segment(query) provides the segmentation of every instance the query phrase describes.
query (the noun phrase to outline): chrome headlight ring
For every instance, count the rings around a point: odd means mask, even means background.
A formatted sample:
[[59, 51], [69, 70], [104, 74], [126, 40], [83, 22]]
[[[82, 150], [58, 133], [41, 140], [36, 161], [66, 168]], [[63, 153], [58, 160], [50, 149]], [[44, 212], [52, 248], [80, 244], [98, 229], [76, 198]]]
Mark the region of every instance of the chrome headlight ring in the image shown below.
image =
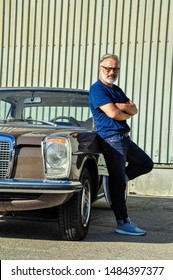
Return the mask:
[[47, 178], [49, 179], [53, 179], [66, 178], [69, 176], [71, 164], [71, 144], [69, 138], [65, 136], [56, 136], [58, 137], [52, 136], [48, 136], [50, 137], [46, 137], [43, 143], [44, 162], [45, 168], [45, 173]]

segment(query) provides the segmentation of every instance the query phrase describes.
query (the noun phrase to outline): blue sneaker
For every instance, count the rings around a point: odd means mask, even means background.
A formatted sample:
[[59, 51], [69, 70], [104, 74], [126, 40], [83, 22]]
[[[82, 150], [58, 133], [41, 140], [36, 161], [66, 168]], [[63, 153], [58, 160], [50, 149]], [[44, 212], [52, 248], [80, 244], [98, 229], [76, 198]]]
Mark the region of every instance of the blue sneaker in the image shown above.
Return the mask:
[[117, 225], [116, 229], [115, 230], [116, 233], [127, 235], [131, 235], [136, 236], [145, 235], [146, 233], [146, 231], [141, 229], [136, 226], [138, 225], [136, 225], [129, 220], [131, 219], [128, 219], [127, 223], [126, 223], [122, 225]]

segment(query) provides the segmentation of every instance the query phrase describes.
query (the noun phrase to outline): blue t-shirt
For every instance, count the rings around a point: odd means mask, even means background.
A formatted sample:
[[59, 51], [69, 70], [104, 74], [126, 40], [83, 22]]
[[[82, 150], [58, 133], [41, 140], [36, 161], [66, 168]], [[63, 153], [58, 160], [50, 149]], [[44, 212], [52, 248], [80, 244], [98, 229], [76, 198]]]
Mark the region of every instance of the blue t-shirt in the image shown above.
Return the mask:
[[90, 88], [89, 97], [90, 106], [91, 110], [97, 130], [98, 134], [103, 138], [107, 138], [112, 136], [116, 134], [129, 132], [131, 130], [130, 129], [126, 121], [127, 120], [121, 121], [119, 121], [111, 118], [106, 115], [99, 107], [105, 105], [109, 103], [125, 103], [129, 101], [129, 100], [121, 89], [117, 86], [113, 84], [113, 88], [109, 87], [103, 83], [99, 80], [93, 84]]

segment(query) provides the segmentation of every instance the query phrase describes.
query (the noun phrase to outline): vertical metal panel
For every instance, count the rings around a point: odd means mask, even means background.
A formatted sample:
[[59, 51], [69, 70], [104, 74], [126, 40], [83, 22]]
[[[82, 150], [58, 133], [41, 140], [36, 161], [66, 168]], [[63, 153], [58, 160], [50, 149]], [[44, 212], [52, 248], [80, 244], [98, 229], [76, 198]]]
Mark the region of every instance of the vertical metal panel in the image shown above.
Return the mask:
[[[27, 79], [28, 63], [27, 59], [28, 55], [28, 31], [29, 11], [30, 13], [29, 4], [29, 0], [24, 1], [21, 1], [21, 12], [22, 16], [20, 24], [21, 28], [21, 44], [20, 61], [19, 80], [20, 81], [15, 81], [15, 85], [18, 83], [19, 86], [30, 86], [28, 85], [32, 83], [30, 82], [27, 83]], [[17, 25], [16, 30], [17, 33], [19, 28], [19, 27]], [[10, 84], [6, 86], [11, 86]]]
[[45, 86], [81, 88], [89, 89], [90, 85], [98, 78], [98, 63], [100, 56], [107, 52], [113, 52], [120, 56], [121, 70], [118, 83], [132, 100], [138, 105], [139, 113], [130, 122], [132, 129], [131, 134], [133, 139], [150, 154], [156, 163], [173, 163], [173, 84], [172, 74], [173, 70], [173, 0], [43, 0], [0, 0], [0, 86]]
[[[79, 75], [79, 68], [81, 57], [82, 41], [81, 43], [82, 27], [82, 26], [83, 21], [86, 27], [86, 20], [83, 16], [83, 6], [82, 1], [78, 0], [79, 1], [73, 1], [74, 3], [75, 15], [74, 16], [74, 24], [73, 44], [73, 52], [72, 56], [73, 58], [71, 61], [71, 66], [70, 70], [71, 72], [70, 87], [74, 88], [78, 87], [83, 87], [81, 82], [81, 85], [79, 86], [79, 80], [83, 81], [83, 75], [82, 77], [83, 70], [82, 72], [83, 69], [80, 70], [80, 78]], [[84, 60], [82, 56], [82, 61], [84, 64]]]

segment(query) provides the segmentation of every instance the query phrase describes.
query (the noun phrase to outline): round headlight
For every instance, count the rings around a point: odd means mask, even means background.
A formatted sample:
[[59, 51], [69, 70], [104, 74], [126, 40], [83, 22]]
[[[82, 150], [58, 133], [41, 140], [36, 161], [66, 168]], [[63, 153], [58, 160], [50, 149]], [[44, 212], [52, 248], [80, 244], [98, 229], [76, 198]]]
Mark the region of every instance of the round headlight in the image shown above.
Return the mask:
[[53, 167], [57, 168], [57, 166], [64, 166], [62, 165], [66, 164], [67, 156], [67, 150], [65, 145], [58, 144], [56, 143], [52, 143], [54, 144], [50, 144], [47, 149], [47, 161], [50, 166]]

